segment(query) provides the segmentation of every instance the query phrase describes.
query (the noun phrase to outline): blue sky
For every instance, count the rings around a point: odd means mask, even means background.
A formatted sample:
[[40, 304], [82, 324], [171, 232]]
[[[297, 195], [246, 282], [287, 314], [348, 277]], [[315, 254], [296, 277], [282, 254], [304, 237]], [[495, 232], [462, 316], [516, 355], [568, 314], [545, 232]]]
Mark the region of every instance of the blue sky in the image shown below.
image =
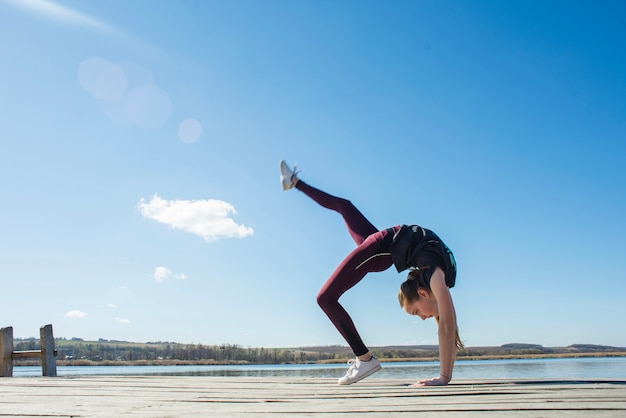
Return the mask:
[[[379, 228], [412, 222], [434, 229], [454, 251], [460, 269], [453, 293], [461, 335], [468, 346], [524, 342], [555, 346], [584, 343], [624, 346], [626, 231], [626, 7], [622, 1], [394, 1], [94, 1], [0, 0], [0, 179], [0, 216], [1, 326], [13, 325], [16, 337], [37, 336], [39, 326], [53, 322], [56, 336], [144, 341], [169, 341], [270, 347], [345, 344], [314, 300], [319, 288], [353, 245], [339, 217], [317, 206], [298, 191], [282, 191], [278, 178], [279, 159], [298, 163], [306, 182], [352, 200]], [[396, 293], [405, 276], [392, 269], [369, 276], [341, 298], [368, 345], [431, 344], [437, 341], [435, 322], [408, 316], [398, 307]]]

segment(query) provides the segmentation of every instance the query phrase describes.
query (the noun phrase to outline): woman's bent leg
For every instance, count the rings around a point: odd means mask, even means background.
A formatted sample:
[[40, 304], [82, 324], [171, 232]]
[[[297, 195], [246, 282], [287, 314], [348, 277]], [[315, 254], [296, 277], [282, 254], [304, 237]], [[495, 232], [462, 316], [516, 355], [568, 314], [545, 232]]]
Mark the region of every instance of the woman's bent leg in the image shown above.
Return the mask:
[[372, 235], [348, 255], [336, 269], [323, 286], [317, 297], [317, 302], [352, 349], [357, 357], [366, 354], [368, 350], [361, 338], [351, 318], [338, 301], [341, 295], [360, 281], [367, 273], [386, 270], [392, 263], [390, 255], [386, 254], [377, 254], [377, 250], [387, 231], [385, 230]]

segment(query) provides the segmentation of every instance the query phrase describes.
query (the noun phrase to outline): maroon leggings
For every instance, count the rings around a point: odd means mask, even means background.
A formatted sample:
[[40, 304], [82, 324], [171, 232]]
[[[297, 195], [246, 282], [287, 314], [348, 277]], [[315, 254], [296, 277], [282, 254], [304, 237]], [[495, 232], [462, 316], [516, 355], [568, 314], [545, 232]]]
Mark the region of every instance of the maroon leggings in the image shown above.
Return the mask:
[[317, 296], [317, 302], [352, 349], [356, 356], [364, 355], [369, 351], [361, 339], [351, 318], [338, 301], [341, 295], [358, 283], [367, 273], [387, 270], [392, 264], [392, 260], [388, 252], [380, 252], [379, 247], [383, 239], [388, 234], [387, 230], [380, 231], [372, 225], [350, 201], [327, 194], [299, 180], [295, 187], [304, 193], [320, 205], [324, 207], [335, 211], [342, 215], [351, 236], [358, 246], [339, 265], [321, 288]]

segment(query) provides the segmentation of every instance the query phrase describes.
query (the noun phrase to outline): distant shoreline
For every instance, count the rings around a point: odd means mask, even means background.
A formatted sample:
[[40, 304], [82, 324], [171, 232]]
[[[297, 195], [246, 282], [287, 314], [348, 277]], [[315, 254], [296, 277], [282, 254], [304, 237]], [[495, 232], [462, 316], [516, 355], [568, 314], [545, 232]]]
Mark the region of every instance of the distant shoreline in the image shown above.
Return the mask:
[[[350, 347], [337, 345], [272, 348], [256, 347], [245, 347], [234, 344], [208, 345], [198, 344], [184, 344], [168, 342], [154, 342], [140, 343], [106, 340], [90, 341], [74, 338], [72, 340], [56, 339], [57, 364], [61, 366], [140, 366], [199, 365], [267, 365], [294, 364], [337, 364], [344, 363], [354, 355]], [[602, 357], [626, 357], [626, 347], [620, 347], [590, 344], [575, 344], [565, 347], [545, 347], [537, 344], [519, 343], [509, 343], [499, 346], [482, 346], [468, 347], [457, 354], [457, 361], [464, 360], [476, 361], [483, 360], [536, 359]], [[417, 362], [438, 361], [439, 349], [438, 345], [416, 345], [412, 346], [373, 346], [369, 348], [381, 362]], [[39, 340], [33, 339], [15, 339], [15, 351], [35, 350], [39, 349]], [[36, 360], [16, 360], [15, 365], [27, 365], [36, 364]]]
[[[269, 365], [292, 364], [341, 364], [346, 362], [348, 358], [344, 359], [320, 360], [320, 361], [296, 363], [253, 363], [245, 361], [222, 361], [200, 360], [167, 360], [163, 359], [157, 360], [115, 361], [111, 360], [99, 361], [95, 361], [83, 359], [77, 360], [57, 360], [58, 366], [191, 366], [189, 365], [204, 366], [243, 365]], [[617, 352], [585, 353], [532, 354], [520, 355], [507, 354], [499, 355], [465, 356], [458, 357], [457, 361], [467, 360], [470, 361], [493, 360], [541, 359], [580, 358], [626, 357], [626, 351], [621, 351]], [[414, 362], [427, 362], [438, 361], [438, 357], [410, 357], [406, 358], [383, 358], [378, 360], [385, 363]]]
[[[493, 355], [471, 356], [461, 356], [457, 357], [456, 361], [467, 360], [473, 361], [486, 360], [499, 360], [522, 359], [546, 359], [569, 358], [620, 357], [626, 357], [626, 351], [620, 352], [583, 353], [576, 353], [534, 354], [519, 355], [513, 354]], [[400, 360], [396, 359], [383, 359], [384, 362], [409, 361], [421, 362], [424, 361], [437, 361], [439, 357], [431, 357], [429, 358], [409, 358]]]

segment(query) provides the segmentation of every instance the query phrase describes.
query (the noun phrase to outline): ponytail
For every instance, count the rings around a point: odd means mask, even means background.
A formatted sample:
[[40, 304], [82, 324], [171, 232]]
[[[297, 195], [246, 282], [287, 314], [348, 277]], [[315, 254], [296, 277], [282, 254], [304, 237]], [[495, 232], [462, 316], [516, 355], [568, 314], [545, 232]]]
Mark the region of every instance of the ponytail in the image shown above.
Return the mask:
[[418, 299], [419, 277], [420, 270], [411, 270], [408, 274], [407, 279], [401, 284], [400, 289], [398, 295], [398, 299], [401, 307], [411, 303]]
[[[465, 351], [465, 347], [459, 336], [458, 327], [456, 327], [455, 332], [455, 345], [457, 349], [457, 351]], [[437, 323], [438, 326], [439, 324], [439, 317], [435, 317], [435, 319]]]

